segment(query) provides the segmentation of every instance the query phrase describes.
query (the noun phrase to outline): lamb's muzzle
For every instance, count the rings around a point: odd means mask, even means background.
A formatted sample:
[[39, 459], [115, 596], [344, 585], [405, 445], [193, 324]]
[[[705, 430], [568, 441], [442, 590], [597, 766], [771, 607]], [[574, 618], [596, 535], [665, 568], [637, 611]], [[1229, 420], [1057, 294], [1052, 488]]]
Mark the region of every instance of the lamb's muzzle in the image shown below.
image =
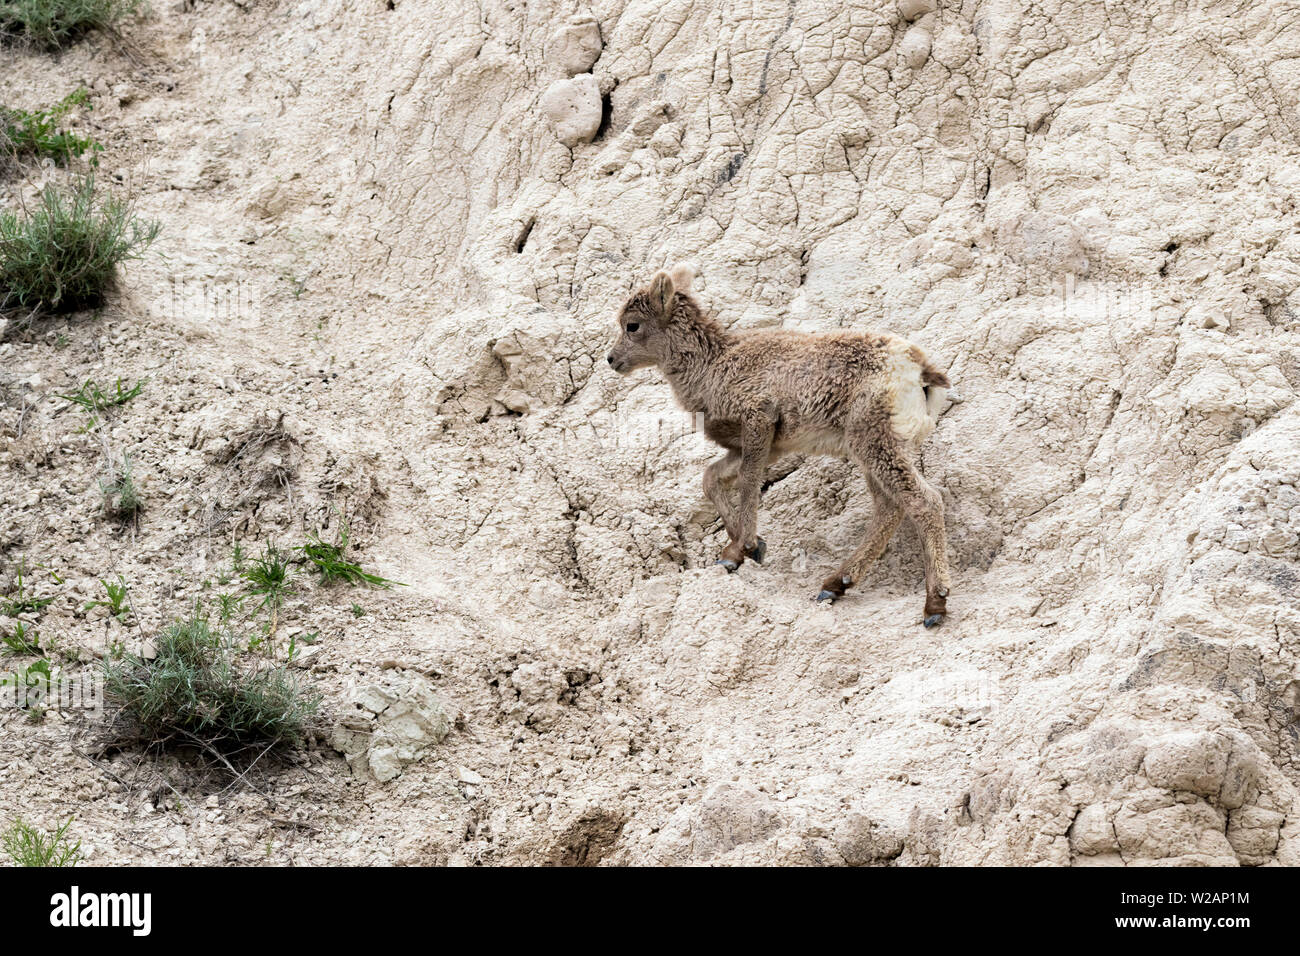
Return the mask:
[[[948, 378], [918, 347], [890, 334], [873, 332], [801, 333], [782, 329], [732, 333], [704, 314], [689, 290], [695, 273], [688, 265], [655, 273], [648, 286], [629, 297], [618, 317], [620, 335], [606, 361], [621, 374], [653, 366], [662, 370], [682, 408], [702, 415], [706, 435], [727, 451], [704, 471], [704, 491], [717, 510], [730, 538], [717, 563], [736, 571], [748, 556], [760, 563], [767, 547], [756, 534], [758, 504], [767, 464], [788, 453], [831, 455], [854, 460], [864, 471], [876, 511], [856, 552], [822, 584], [817, 601], [835, 601], [857, 582], [883, 552], [904, 517], [909, 517], [920, 534], [925, 558], [926, 595], [923, 622], [927, 628], [942, 622], [951, 585], [942, 497], [919, 471], [919, 445], [935, 428], [950, 386]], [[732, 502], [730, 486], [738, 487], [738, 502]]]

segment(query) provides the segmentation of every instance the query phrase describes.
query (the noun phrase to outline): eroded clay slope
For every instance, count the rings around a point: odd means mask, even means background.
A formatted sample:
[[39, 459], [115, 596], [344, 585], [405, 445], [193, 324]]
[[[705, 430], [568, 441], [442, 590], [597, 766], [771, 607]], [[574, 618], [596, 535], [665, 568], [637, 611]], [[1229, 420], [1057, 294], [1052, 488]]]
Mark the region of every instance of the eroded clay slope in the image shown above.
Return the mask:
[[[1042, 2], [910, 0], [830, 4], [796, 2], [427, 3], [350, 1], [166, 10], [136, 33], [163, 66], [139, 67], [106, 44], [72, 54], [60, 65], [22, 59], [29, 94], [79, 68], [96, 84], [98, 119], [144, 134], [109, 156], [165, 224], [169, 261], [136, 265], [120, 322], [147, 339], [128, 352], [187, 416], [146, 442], [163, 483], [218, 463], [233, 420], [285, 413], [279, 459], [297, 502], [265, 480], [247, 501], [174, 498], [134, 545], [69, 528], [68, 541], [101, 541], [135, 576], [161, 576], [165, 562], [218, 553], [207, 503], [251, 511], [244, 532], [284, 533], [344, 503], [366, 534], [366, 553], [411, 589], [380, 600], [366, 629], [338, 624], [315, 669], [339, 706], [347, 688], [395, 667], [422, 670], [461, 718], [437, 751], [387, 784], [353, 782], [334, 756], [281, 801], [318, 821], [282, 851], [301, 861], [1096, 863], [1296, 863], [1300, 478], [1300, 254], [1295, 203], [1300, 183], [1300, 18], [1290, 4]], [[771, 557], [730, 577], [711, 564], [723, 536], [699, 489], [709, 452], [652, 371], [619, 379], [603, 366], [618, 304], [656, 268], [684, 259], [699, 268], [701, 299], [729, 327], [884, 328], [914, 339], [948, 369], [960, 396], [926, 446], [925, 471], [945, 492], [956, 579], [947, 624], [922, 630], [919, 549], [907, 528], [866, 584], [832, 608], [812, 605], [818, 581], [855, 543], [871, 507], [859, 477], [842, 462], [792, 459], [772, 474], [759, 520]], [[196, 860], [257, 854], [270, 823], [257, 800], [224, 809], [213, 838], [180, 841]], [[251, 296], [234, 316], [161, 308], [179, 275]], [[10, 345], [30, 373], [76, 378], [46, 346]], [[12, 528], [58, 510], [49, 496], [5, 507]], [[140, 825], [104, 805], [89, 815], [107, 835]], [[84, 545], [82, 576], [104, 573], [93, 545]], [[71, 754], [63, 771], [107, 786]], [[148, 832], [184, 832], [183, 815]]]

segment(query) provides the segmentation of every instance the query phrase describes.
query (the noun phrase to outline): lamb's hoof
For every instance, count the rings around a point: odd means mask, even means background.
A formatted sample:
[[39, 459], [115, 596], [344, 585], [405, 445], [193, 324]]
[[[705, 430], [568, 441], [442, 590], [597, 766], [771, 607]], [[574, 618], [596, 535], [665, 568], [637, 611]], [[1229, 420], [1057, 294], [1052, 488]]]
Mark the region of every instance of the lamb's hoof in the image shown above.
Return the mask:
[[759, 537], [756, 546], [752, 549], [746, 552], [747, 557], [761, 565], [766, 554], [767, 546], [765, 540]]
[[720, 559], [715, 562], [715, 564], [724, 566], [729, 573], [734, 573], [739, 567], [738, 563], [728, 559]]
[[923, 621], [923, 626], [928, 629], [938, 625], [944, 620], [944, 614], [936, 613], [925, 617]]
[[842, 574], [838, 582], [828, 579], [823, 582], [823, 587], [815, 599], [819, 603], [824, 600], [832, 602], [843, 595], [852, 584], [852, 579], [846, 574]]

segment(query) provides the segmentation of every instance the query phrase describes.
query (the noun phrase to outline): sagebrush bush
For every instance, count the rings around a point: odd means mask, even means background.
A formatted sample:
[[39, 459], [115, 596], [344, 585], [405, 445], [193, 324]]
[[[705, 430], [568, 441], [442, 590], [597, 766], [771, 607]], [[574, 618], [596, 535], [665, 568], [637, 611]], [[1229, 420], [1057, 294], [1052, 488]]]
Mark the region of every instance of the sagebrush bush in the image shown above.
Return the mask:
[[47, 50], [58, 50], [91, 30], [110, 27], [140, 8], [140, 0], [0, 0], [0, 37], [12, 40], [26, 40]]
[[146, 743], [188, 742], [224, 752], [251, 746], [300, 743], [310, 719], [319, 709], [320, 695], [303, 689], [286, 667], [261, 661], [245, 666], [232, 636], [210, 628], [207, 620], [197, 617], [174, 623], [154, 639], [156, 656], [152, 659], [128, 655], [105, 664], [105, 697], [132, 723]]
[[33, 827], [21, 820], [16, 820], [0, 839], [4, 849], [16, 867], [55, 867], [74, 866], [82, 860], [81, 840], [73, 842], [66, 833], [74, 819], [70, 818], [53, 833], [48, 834]]
[[98, 304], [114, 280], [120, 262], [140, 257], [158, 235], [160, 224], [139, 220], [128, 201], [111, 195], [97, 195], [93, 176], [83, 176], [69, 186], [46, 185], [34, 209], [22, 216], [12, 212], [0, 212], [0, 308], [65, 312]]

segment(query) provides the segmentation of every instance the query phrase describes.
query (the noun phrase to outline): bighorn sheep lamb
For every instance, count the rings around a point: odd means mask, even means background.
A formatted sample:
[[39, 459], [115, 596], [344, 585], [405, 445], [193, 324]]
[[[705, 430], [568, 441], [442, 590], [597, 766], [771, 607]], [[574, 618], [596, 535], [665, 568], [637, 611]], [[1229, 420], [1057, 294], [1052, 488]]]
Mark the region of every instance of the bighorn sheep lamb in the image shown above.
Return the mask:
[[[789, 330], [729, 331], [705, 315], [690, 293], [693, 271], [681, 265], [654, 275], [649, 286], [631, 295], [619, 314], [620, 337], [606, 360], [620, 374], [657, 365], [685, 410], [702, 414], [705, 434], [727, 452], [706, 468], [703, 489], [722, 519], [730, 540], [717, 562], [734, 572], [748, 556], [761, 564], [767, 545], [756, 533], [758, 504], [766, 466], [784, 454], [799, 453], [835, 456], [854, 460], [863, 470], [874, 499], [875, 514], [856, 553], [822, 584], [817, 600], [833, 601], [862, 578], [869, 565], [879, 558], [904, 516], [910, 518], [920, 534], [925, 559], [926, 597], [923, 622], [929, 628], [942, 621], [951, 584], [941, 495], [918, 471], [918, 446], [934, 429], [949, 386], [948, 376], [931, 364], [919, 348], [893, 335], [874, 332], [803, 333]], [[726, 485], [739, 484], [739, 506], [734, 508]]]

